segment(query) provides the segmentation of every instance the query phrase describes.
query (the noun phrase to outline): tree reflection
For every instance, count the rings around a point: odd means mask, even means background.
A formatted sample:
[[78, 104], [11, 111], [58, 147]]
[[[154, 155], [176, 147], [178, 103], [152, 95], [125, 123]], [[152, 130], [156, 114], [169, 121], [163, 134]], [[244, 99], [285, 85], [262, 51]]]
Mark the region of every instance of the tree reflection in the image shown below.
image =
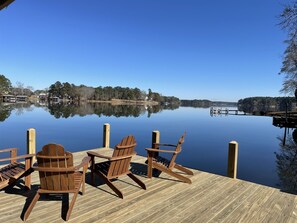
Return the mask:
[[174, 107], [166, 106], [166, 107], [158, 105], [151, 106], [147, 106], [134, 104], [121, 104], [113, 105], [109, 103], [90, 103], [72, 104], [74, 103], [68, 104], [58, 103], [56, 104], [50, 104], [48, 107], [50, 114], [57, 118], [67, 118], [72, 117], [75, 115], [84, 116], [94, 114], [98, 115], [99, 117], [103, 116], [128, 117], [138, 117], [145, 114], [147, 112], [149, 118], [153, 113], [157, 113], [165, 109], [175, 109], [179, 107]]
[[13, 110], [12, 108], [8, 106], [4, 106], [4, 105], [0, 103], [0, 122], [2, 122], [6, 120], [10, 115], [12, 110]]
[[33, 109], [34, 108], [30, 106], [33, 104], [29, 103], [14, 103], [10, 104], [4, 103], [0, 103], [0, 122], [2, 122], [6, 120], [11, 114], [12, 111], [15, 110], [15, 114], [17, 115], [21, 115], [25, 112], [23, 111], [32, 111]]
[[[289, 134], [285, 137], [278, 137], [278, 138], [280, 142], [280, 151], [277, 153], [275, 152], [276, 157], [277, 169], [281, 184], [281, 187], [284, 191], [292, 193], [297, 194], [297, 131], [295, 128], [291, 135]], [[287, 134], [285, 130], [285, 135]]]
[[5, 120], [10, 116], [12, 111], [15, 110], [15, 115], [22, 115], [26, 111], [32, 111], [36, 107], [41, 107], [52, 115], [57, 119], [62, 118], [68, 118], [72, 117], [76, 115], [83, 116], [95, 114], [99, 116], [99, 117], [104, 116], [127, 117], [137, 117], [143, 115], [147, 112], [147, 117], [150, 117], [153, 113], [157, 113], [163, 111], [161, 110], [169, 109], [173, 110], [178, 108], [178, 106], [172, 106], [168, 105], [164, 106], [158, 105], [149, 105], [127, 104], [116, 104], [116, 105], [108, 103], [63, 103], [41, 104], [36, 103], [33, 107], [31, 103], [18, 103], [6, 104], [0, 103], [0, 120], [1, 122]]

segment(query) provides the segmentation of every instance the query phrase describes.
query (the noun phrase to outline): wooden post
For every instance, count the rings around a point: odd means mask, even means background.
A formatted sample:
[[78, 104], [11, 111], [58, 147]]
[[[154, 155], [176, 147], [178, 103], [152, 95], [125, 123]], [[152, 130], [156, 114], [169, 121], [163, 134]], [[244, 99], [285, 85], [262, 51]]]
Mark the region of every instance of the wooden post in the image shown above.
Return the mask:
[[[36, 152], [36, 130], [32, 128], [31, 128], [27, 130], [27, 154], [35, 154]], [[29, 168], [30, 168], [35, 161], [35, 157], [32, 157], [32, 159], [26, 159], [25, 164], [26, 168]], [[31, 174], [30, 174], [25, 177], [25, 184], [30, 190], [31, 188]], [[27, 172], [28, 169], [26, 169]]]
[[156, 148], [154, 144], [156, 143], [160, 143], [160, 132], [156, 130], [155, 129], [152, 133], [152, 144], [151, 148]]
[[[152, 168], [152, 161], [154, 155], [154, 157], [158, 156], [158, 153], [154, 152], [155, 153], [149, 152], [148, 155], [148, 165], [147, 174], [148, 178], [152, 178], [153, 169]], [[160, 132], [156, 130], [155, 129], [152, 133], [152, 143], [151, 148], [158, 149], [159, 149], [159, 146], [155, 144], [158, 143], [160, 143]]]
[[[36, 130], [32, 128], [31, 128], [27, 130], [27, 154], [35, 154], [36, 152]], [[35, 161], [35, 157], [34, 157], [32, 162], [34, 163]]]
[[[156, 143], [160, 143], [160, 132], [156, 130], [155, 129], [152, 133], [152, 147], [150, 148], [159, 149], [159, 148], [158, 144], [157, 146]], [[154, 157], [157, 157], [159, 154], [160, 153], [154, 153]]]
[[110, 147], [110, 124], [106, 123], [104, 124], [103, 133], [103, 147], [108, 148]]
[[[17, 148], [13, 148], [10, 152], [10, 156], [11, 158], [15, 158], [17, 155]], [[17, 162], [17, 160], [15, 159], [13, 159], [9, 162], [12, 163]]]
[[237, 169], [238, 151], [238, 143], [236, 141], [232, 141], [229, 143], [228, 160], [228, 165], [227, 176], [231, 178], [236, 179], [237, 177]]

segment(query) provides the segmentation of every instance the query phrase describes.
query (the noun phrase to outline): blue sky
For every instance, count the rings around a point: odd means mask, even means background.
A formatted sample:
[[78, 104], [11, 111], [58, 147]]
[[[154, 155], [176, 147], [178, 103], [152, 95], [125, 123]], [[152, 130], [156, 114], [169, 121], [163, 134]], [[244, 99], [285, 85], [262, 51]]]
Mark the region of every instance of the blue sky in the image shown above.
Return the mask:
[[283, 0], [90, 0], [86, 1], [72, 0], [16, 0], [7, 8], [0, 11], [0, 73], [10, 79], [13, 85], [20, 82], [35, 89], [43, 89], [58, 81], [95, 87], [100, 86], [108, 86], [137, 87], [146, 92], [149, 88], [166, 96], [175, 96], [181, 99], [201, 99], [233, 101], [252, 96], [282, 96], [279, 92], [284, 78], [278, 74], [282, 64], [282, 57], [286, 46], [283, 42], [287, 34], [278, 27], [278, 17], [287, 1]]

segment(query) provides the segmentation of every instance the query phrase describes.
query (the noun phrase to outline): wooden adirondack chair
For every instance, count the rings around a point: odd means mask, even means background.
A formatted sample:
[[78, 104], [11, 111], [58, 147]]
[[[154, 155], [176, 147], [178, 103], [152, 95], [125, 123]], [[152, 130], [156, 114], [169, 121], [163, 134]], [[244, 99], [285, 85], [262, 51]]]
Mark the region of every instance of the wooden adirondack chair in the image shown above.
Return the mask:
[[[184, 176], [173, 171], [174, 167], [175, 168], [189, 175], [193, 175], [192, 171], [180, 165], [175, 162], [177, 155], [181, 152], [182, 148], [182, 143], [184, 142], [184, 138], [186, 134], [185, 132], [180, 138], [178, 141], [177, 145], [169, 144], [156, 143], [154, 144], [154, 148], [148, 148], [146, 149], [148, 153], [148, 161], [147, 159], [148, 167], [148, 172], [147, 174], [148, 178], [152, 178], [152, 173], [154, 168], [162, 172], [164, 172], [186, 183], [192, 184], [190, 183], [192, 183], [190, 179]], [[159, 153], [172, 153], [172, 156], [170, 160], [167, 159], [163, 157], [159, 156]], [[173, 150], [161, 150], [160, 147], [175, 147], [175, 149]]]
[[[32, 168], [32, 163], [34, 155], [36, 154], [29, 154], [18, 156], [17, 155], [17, 148], [7, 148], [9, 149], [4, 149], [0, 150], [0, 153], [10, 153], [10, 157], [6, 158], [0, 159], [0, 162], [5, 162], [10, 161], [10, 163], [5, 165], [0, 168], [0, 190], [6, 188], [7, 186], [14, 185], [20, 178], [25, 177], [25, 185], [26, 189], [30, 189], [31, 187], [31, 177], [30, 175], [32, 171], [31, 166]], [[18, 161], [21, 160], [25, 160], [25, 163], [21, 162]]]
[[[91, 168], [91, 175], [94, 184], [94, 173], [95, 173], [104, 180], [107, 185], [121, 198], [123, 198], [123, 193], [110, 181], [123, 175], [127, 175], [141, 187], [146, 190], [145, 184], [134, 175], [130, 170], [130, 164], [132, 157], [136, 154], [134, 150], [136, 143], [134, 136], [130, 135], [124, 138], [123, 138], [121, 142], [115, 146], [114, 151], [112, 157], [105, 156], [92, 151], [87, 152], [91, 159], [90, 170]], [[99, 163], [95, 163], [95, 157], [106, 158], [108, 161], [103, 162]]]
[[[80, 165], [73, 167], [73, 155], [69, 152], [65, 152], [63, 146], [58, 144], [49, 144], [44, 146], [40, 152], [36, 155], [37, 161], [38, 166], [34, 166], [33, 169], [39, 171], [40, 186], [24, 215], [24, 221], [28, 218], [34, 206], [38, 200], [41, 194], [57, 194], [74, 193], [72, 200], [67, 212], [66, 218], [66, 222], [69, 218], [81, 186], [83, 195], [85, 192], [85, 174], [87, 170], [90, 157], [85, 157], [82, 161]], [[83, 167], [83, 171], [82, 173], [78, 170]]]

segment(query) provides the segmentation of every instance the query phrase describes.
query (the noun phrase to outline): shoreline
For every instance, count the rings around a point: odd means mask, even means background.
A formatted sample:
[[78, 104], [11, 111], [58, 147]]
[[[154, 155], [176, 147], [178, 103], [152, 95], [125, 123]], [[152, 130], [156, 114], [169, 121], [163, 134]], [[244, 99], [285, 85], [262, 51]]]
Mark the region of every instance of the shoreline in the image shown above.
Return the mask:
[[159, 105], [159, 102], [153, 101], [145, 101], [129, 100], [116, 99], [112, 99], [108, 101], [92, 100], [86, 100], [86, 102], [93, 103], [109, 103], [113, 105]]
[[[78, 101], [81, 103], [108, 103], [114, 105], [152, 105], [159, 105], [159, 102], [155, 101], [148, 101], [130, 100], [116, 99], [112, 99], [107, 101], [99, 100], [82, 100]], [[34, 97], [29, 97], [29, 101], [34, 102], [38, 101], [38, 98]], [[59, 103], [60, 102], [69, 102], [74, 101], [72, 102], [77, 102], [77, 101], [70, 100], [66, 99], [60, 99]]]

